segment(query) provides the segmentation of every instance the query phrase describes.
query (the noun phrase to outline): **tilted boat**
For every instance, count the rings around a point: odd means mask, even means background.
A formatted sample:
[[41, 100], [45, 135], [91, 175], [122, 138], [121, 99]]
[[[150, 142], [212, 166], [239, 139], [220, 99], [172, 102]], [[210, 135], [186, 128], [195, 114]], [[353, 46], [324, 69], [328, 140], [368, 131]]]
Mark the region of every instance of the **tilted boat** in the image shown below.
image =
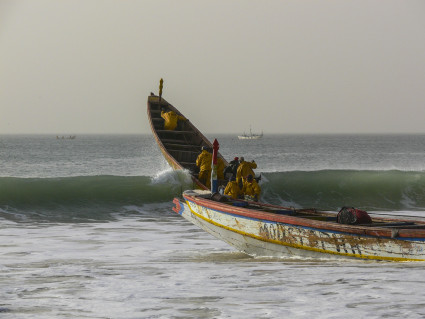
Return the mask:
[[[171, 167], [176, 170], [188, 170], [194, 183], [198, 188], [207, 189], [207, 187], [198, 180], [197, 177], [199, 170], [196, 164], [196, 160], [203, 146], [208, 147], [212, 149], [213, 145], [189, 120], [185, 121], [180, 121], [176, 130], [164, 130], [164, 121], [161, 115], [161, 106], [165, 106], [168, 110], [173, 111], [179, 115], [185, 116], [172, 105], [162, 98], [151, 93], [147, 102], [147, 112], [153, 134], [159, 147], [165, 158]], [[218, 154], [223, 160], [226, 166], [228, 165], [227, 161], [219, 154]]]
[[231, 200], [217, 193], [213, 194], [197, 179], [196, 159], [202, 146], [213, 147], [207, 138], [189, 121], [182, 122], [182, 126], [174, 131], [163, 130], [163, 120], [160, 114], [160, 102], [178, 114], [182, 115], [176, 108], [158, 96], [151, 94], [148, 99], [148, 115], [153, 134], [165, 158], [174, 169], [185, 169], [189, 171], [195, 184], [201, 189], [184, 191], [182, 197], [174, 199], [174, 211], [189, 221], [221, 240], [226, 242], [240, 251], [252, 256], [277, 257], [291, 256], [353, 258], [395, 261], [425, 261], [425, 221], [405, 219], [374, 217], [366, 223], [348, 224], [340, 222], [345, 220], [338, 217], [337, 212], [325, 212], [312, 209], [297, 209], [262, 203], [237, 200]]
[[226, 242], [240, 251], [252, 256], [269, 257], [285, 257], [298, 256], [318, 258], [353, 258], [395, 261], [425, 261], [425, 222], [400, 219], [372, 218], [371, 223], [351, 225], [338, 223], [337, 213], [315, 211], [314, 209], [296, 209], [254, 202], [248, 202], [236, 200], [229, 200], [217, 194], [212, 195], [209, 191], [194, 190], [183, 192], [183, 198], [175, 198], [173, 210], [189, 221], [221, 240]]

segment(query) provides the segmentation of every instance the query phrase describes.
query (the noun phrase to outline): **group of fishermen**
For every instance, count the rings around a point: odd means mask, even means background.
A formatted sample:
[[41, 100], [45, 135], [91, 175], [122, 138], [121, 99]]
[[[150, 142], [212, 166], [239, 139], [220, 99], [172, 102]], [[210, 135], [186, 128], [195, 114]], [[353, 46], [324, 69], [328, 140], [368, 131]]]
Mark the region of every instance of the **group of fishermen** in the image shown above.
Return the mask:
[[[239, 158], [235, 157], [226, 168], [222, 157], [217, 157], [217, 180], [228, 180], [226, 187], [224, 189], [224, 194], [234, 199], [245, 199], [254, 201], [258, 201], [261, 193], [261, 189], [254, 177], [255, 175], [253, 169], [257, 168], [257, 165], [253, 159], [251, 162], [244, 161], [244, 157]], [[197, 158], [196, 164], [199, 168], [198, 180], [209, 188], [210, 188], [210, 183], [212, 167], [212, 155], [211, 150], [206, 147], [202, 147], [202, 151]]]
[[[217, 179], [220, 181], [229, 181], [224, 189], [224, 195], [228, 196], [234, 199], [243, 199], [256, 201], [260, 198], [261, 189], [257, 182], [253, 169], [257, 168], [257, 165], [254, 160], [250, 162], [245, 161], [243, 157], [235, 157], [226, 168], [222, 157], [217, 157]], [[202, 146], [202, 150], [196, 160], [196, 164], [199, 169], [198, 180], [210, 189], [211, 186], [212, 156], [211, 149]], [[162, 106], [161, 109], [161, 116], [164, 120], [164, 130], [174, 130], [177, 128], [179, 120], [186, 121], [188, 120], [186, 118]]]

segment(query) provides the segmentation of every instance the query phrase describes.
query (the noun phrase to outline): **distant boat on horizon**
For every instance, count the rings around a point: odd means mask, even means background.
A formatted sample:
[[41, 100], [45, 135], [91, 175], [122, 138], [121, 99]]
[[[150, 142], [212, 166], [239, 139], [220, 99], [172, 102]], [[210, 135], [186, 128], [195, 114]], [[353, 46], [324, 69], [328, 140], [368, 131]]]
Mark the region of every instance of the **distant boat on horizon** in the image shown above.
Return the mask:
[[250, 130], [249, 134], [244, 133], [243, 135], [238, 135], [238, 138], [242, 140], [243, 139], [250, 139], [248, 140], [255, 139], [261, 139], [263, 136], [263, 131], [259, 134], [252, 133], [251, 127], [250, 126]]

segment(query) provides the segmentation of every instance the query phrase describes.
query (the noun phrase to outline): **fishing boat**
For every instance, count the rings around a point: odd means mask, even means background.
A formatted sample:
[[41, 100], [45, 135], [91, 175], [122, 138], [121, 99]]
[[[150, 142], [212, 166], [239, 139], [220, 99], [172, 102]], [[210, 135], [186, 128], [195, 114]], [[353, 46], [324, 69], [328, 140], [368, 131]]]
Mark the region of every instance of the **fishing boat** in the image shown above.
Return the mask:
[[[161, 115], [161, 107], [165, 106], [169, 111], [173, 111], [179, 115], [184, 116], [182, 113], [160, 96], [151, 93], [147, 102], [147, 113], [153, 135], [163, 155], [171, 167], [176, 170], [187, 170], [190, 174], [195, 186], [201, 189], [207, 189], [207, 187], [199, 181], [197, 177], [199, 170], [196, 164], [196, 160], [201, 151], [202, 147], [214, 148], [212, 144], [189, 120], [185, 121], [180, 121], [178, 127], [174, 130], [164, 130], [164, 121]], [[224, 163], [227, 167], [228, 163], [221, 154], [217, 155], [223, 159]]]
[[260, 133], [262, 134], [256, 134], [252, 133], [251, 126], [250, 129], [250, 133], [248, 134], [244, 133], [243, 135], [239, 135], [238, 138], [242, 140], [250, 140], [259, 139], [263, 137], [263, 132]]
[[319, 211], [315, 209], [299, 209], [243, 200], [234, 200], [217, 193], [213, 193], [196, 178], [196, 159], [202, 146], [212, 147], [213, 146], [203, 134], [189, 121], [182, 122], [180, 127], [173, 131], [164, 130], [161, 115], [161, 106], [165, 105], [170, 110], [182, 115], [176, 108], [162, 98], [151, 93], [148, 99], [148, 116], [153, 134], [165, 158], [174, 169], [184, 169], [189, 171], [197, 189], [184, 191], [182, 196], [173, 200], [175, 206], [173, 210], [189, 221], [222, 241], [226, 242], [240, 251], [252, 256], [271, 257], [279, 257], [298, 256], [320, 258], [351, 258], [393, 261], [425, 261], [425, 221], [409, 219], [385, 218], [380, 216], [371, 218], [367, 212], [345, 207], [338, 212]]
[[[374, 217], [364, 223], [350, 224], [342, 216], [349, 216], [348, 220], [355, 221], [356, 210], [352, 208], [344, 208], [338, 213], [317, 211], [313, 209], [297, 209], [272, 205], [263, 203], [235, 200], [203, 190], [191, 190], [183, 192], [182, 198], [175, 198], [173, 210], [195, 225], [246, 254], [257, 257], [292, 257], [297, 256], [315, 258], [354, 258], [393, 261], [425, 261], [425, 221]], [[345, 211], [345, 215], [340, 214]]]

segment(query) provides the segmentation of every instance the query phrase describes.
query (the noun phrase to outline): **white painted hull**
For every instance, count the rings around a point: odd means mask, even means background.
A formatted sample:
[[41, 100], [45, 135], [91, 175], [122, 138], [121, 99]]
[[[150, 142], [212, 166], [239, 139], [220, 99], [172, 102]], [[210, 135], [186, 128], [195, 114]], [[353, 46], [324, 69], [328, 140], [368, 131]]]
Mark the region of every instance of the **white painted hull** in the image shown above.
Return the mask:
[[209, 208], [188, 200], [186, 202], [180, 201], [179, 213], [186, 219], [221, 240], [229, 244], [238, 250], [252, 256], [273, 257], [281, 257], [296, 256], [320, 258], [355, 258], [400, 261], [414, 261], [425, 260], [425, 245], [423, 240], [416, 241], [402, 240], [387, 238], [365, 236], [343, 232], [329, 231], [258, 219], [236, 216], [231, 213]]
[[[234, 247], [239, 251], [254, 257], [276, 257], [280, 258], [285, 257], [293, 257], [295, 256], [300, 257], [323, 258], [326, 256], [311, 251], [299, 249], [287, 246], [283, 246], [265, 241], [261, 241], [246, 235], [217, 226], [200, 218], [191, 212], [189, 206], [186, 204], [182, 204], [185, 206], [182, 215], [185, 219], [204, 230], [218, 239], [223, 241]], [[327, 258], [338, 258], [339, 256], [330, 254]]]
[[238, 136], [239, 139], [243, 140], [247, 139], [249, 140], [258, 139], [262, 138], [261, 134], [260, 136]]

